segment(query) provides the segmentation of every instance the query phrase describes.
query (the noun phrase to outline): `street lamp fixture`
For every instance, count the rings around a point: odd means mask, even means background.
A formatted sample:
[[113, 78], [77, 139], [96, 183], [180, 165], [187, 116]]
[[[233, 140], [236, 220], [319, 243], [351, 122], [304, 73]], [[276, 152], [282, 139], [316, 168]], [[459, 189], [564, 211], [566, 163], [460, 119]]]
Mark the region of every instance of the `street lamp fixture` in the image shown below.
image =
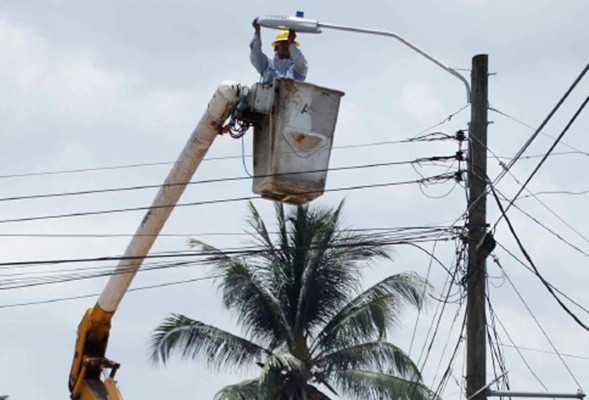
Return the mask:
[[318, 21], [296, 16], [286, 16], [268, 15], [270, 16], [259, 17], [257, 20], [260, 25], [270, 29], [293, 30], [298, 32], [311, 33], [317, 34], [322, 32], [322, 28], [377, 35], [394, 38], [403, 44], [429, 60], [461, 81], [465, 86], [468, 104], [471, 100], [471, 91], [469, 82], [465, 77], [452, 68], [447, 66], [432, 56], [428, 54], [400, 36], [392, 32], [338, 25], [318, 22]]

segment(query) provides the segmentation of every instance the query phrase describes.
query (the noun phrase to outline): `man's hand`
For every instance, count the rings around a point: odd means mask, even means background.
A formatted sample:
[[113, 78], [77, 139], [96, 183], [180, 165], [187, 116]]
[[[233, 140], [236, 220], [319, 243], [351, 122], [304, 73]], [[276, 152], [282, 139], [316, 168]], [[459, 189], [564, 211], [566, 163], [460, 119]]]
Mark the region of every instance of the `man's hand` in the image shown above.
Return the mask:
[[258, 22], [258, 18], [255, 18], [252, 22], [252, 27], [253, 25], [256, 34], [260, 34], [260, 26]]
[[289, 30], [288, 40], [289, 44], [294, 44], [294, 43], [296, 39], [296, 32], [293, 30]]

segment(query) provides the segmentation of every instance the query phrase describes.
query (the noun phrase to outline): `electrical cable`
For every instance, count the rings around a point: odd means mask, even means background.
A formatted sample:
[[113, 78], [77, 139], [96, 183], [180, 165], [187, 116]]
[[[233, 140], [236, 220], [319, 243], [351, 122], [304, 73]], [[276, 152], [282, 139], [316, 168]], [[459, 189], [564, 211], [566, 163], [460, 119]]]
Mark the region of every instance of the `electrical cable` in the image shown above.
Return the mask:
[[[442, 350], [436, 372], [433, 377], [430, 387], [433, 387], [436, 380], [442, 364], [444, 357], [452, 335], [452, 331], [454, 327], [462, 309], [462, 303], [460, 303], [457, 309], [453, 319], [448, 330], [448, 335]], [[457, 342], [453, 351], [453, 355], [455, 355], [458, 348], [463, 339], [462, 335], [466, 320], [466, 314], [463, 319], [462, 327]], [[444, 379], [442, 378], [439, 383], [439, 387], [443, 385]], [[451, 362], [453, 361], [451, 357]]]
[[[157, 259], [189, 257], [206, 257], [216, 255], [216, 252], [206, 251], [186, 251], [179, 253], [167, 254], [150, 254], [142, 257], [138, 256], [113, 256], [93, 257], [62, 259], [40, 260], [14, 261], [10, 262], [0, 262], [0, 270], [11, 268], [29, 268], [42, 265], [52, 265], [76, 263], [103, 262], [128, 260]], [[380, 239], [379, 244], [385, 246], [391, 246], [396, 244], [409, 245], [414, 245], [414, 243], [409, 243], [405, 240], [388, 240]], [[242, 248], [234, 248], [229, 250], [225, 249], [222, 250], [223, 254], [231, 256], [238, 256], [244, 254]], [[336, 244], [328, 247], [331, 248], [361, 247], [366, 244]], [[248, 250], [247, 255], [263, 254], [268, 252], [269, 250], [265, 248], [261, 250]], [[309, 246], [308, 249], [321, 248], [316, 246], [314, 247]], [[445, 240], [436, 236], [435, 240]], [[447, 240], [454, 239], [450, 235]]]
[[502, 322], [493, 308], [491, 303], [489, 300], [488, 296], [486, 296], [488, 306], [490, 311], [494, 316], [495, 320], [499, 323], [507, 337], [510, 343], [513, 345], [524, 364], [528, 370], [547, 393], [549, 391], [547, 387], [533, 370], [522, 353], [518, 349], [506, 328]]
[[[577, 110], [573, 116], [569, 121], [563, 130], [554, 142], [545, 155], [537, 165], [505, 209], [505, 212], [507, 212], [511, 206], [516, 200], [523, 191], [534, 176], [547, 159], [551, 153], [572, 125], [583, 110], [589, 101], [589, 95]], [[507, 166], [505, 173], [510, 169], [513, 163]], [[505, 214], [503, 212], [499, 219], [495, 224], [495, 227], [499, 221]], [[589, 63], [584, 71], [585, 73], [589, 68]], [[495, 183], [500, 179], [496, 179]]]
[[[76, 217], [101, 215], [127, 212], [142, 211], [165, 208], [184, 207], [188, 207], [209, 204], [215, 204], [236, 202], [260, 199], [256, 196], [248, 196], [246, 197], [220, 199], [186, 203], [180, 203], [172, 205], [150, 206], [146, 206], [83, 212], [38, 216], [24, 217], [0, 220], [0, 224], [54, 219]], [[422, 179], [416, 180], [363, 185], [326, 189], [321, 193], [332, 192], [336, 192], [352, 190], [361, 190], [370, 188], [374, 188], [398, 186], [426, 182], [435, 182], [446, 181], [454, 178], [454, 175], [437, 175]], [[308, 194], [317, 193], [317, 191], [299, 192], [298, 194]]]
[[414, 160], [367, 164], [319, 169], [276, 174], [270, 174], [254, 176], [250, 175], [246, 167], [247, 176], [217, 178], [204, 180], [195, 181], [140, 185], [123, 187], [99, 189], [70, 192], [64, 192], [44, 194], [38, 194], [0, 198], [0, 202], [46, 198], [86, 195], [150, 189], [155, 189], [187, 185], [192, 185], [239, 181], [244, 180], [250, 180], [253, 178], [258, 178], [275, 177], [297, 175], [312, 173], [328, 172], [343, 171], [359, 169], [375, 168], [400, 165], [409, 165], [413, 163], [422, 163], [430, 161], [453, 160], [456, 156], [434, 156], [434, 157], [414, 159]]
[[521, 294], [502, 266], [497, 257], [493, 254], [493, 260], [497, 265], [503, 272], [507, 280], [518, 297], [534, 321], [555, 353], [557, 354], [560, 360], [565, 367], [565, 368], [569, 373], [576, 385], [580, 388], [582, 387], [577, 379], [570, 369], [568, 365], [562, 357], [554, 344], [543, 327], [542, 326]]
[[[571, 248], [589, 258], [589, 254], [580, 248], [564, 238], [559, 234], [531, 215], [516, 204], [512, 202], [512, 206], [534, 222]], [[542, 201], [533, 193], [529, 189], [525, 188], [526, 191], [540, 203], [543, 207], [584, 240], [589, 242], [589, 238], [585, 237], [581, 232], [576, 229]], [[492, 150], [486, 147], [486, 150], [492, 154], [499, 162], [499, 164], [503, 169], [505, 166], [498, 158]], [[510, 176], [522, 187], [521, 183], [511, 171], [507, 171]], [[498, 194], [506, 200], [508, 199], [495, 187]], [[493, 229], [494, 231], [500, 218], [496, 223]], [[488, 187], [486, 192], [489, 192]], [[524, 197], [520, 197], [521, 200]], [[480, 178], [482, 177], [476, 175]]]
[[[40, 301], [31, 302], [5, 305], [0, 305], [0, 309], [3, 308], [9, 308], [30, 305], [50, 303], [59, 301], [70, 300], [95, 296], [99, 294], [95, 294], [93, 295], [88, 295], [71, 297]], [[176, 283], [167, 283], [169, 284], [153, 285], [147, 288], [150, 288], [168, 286]], [[212, 253], [204, 252], [200, 252], [200, 256], [208, 256]], [[189, 280], [187, 281], [182, 281], [176, 282], [179, 283], [193, 282], [194, 280]], [[201, 278], [195, 279], [198, 280], [207, 279], [211, 279], [215, 277], [208, 277], [206, 278]], [[142, 290], [142, 288], [138, 288], [136, 289], [131, 289], [128, 291]], [[55, 260], [51, 262], [55, 264], [55, 261], [67, 261], [65, 260]], [[248, 254], [256, 253], [250, 250]], [[187, 262], [185, 263], [177, 263], [180, 264], [187, 264], [191, 262]], [[227, 251], [223, 251], [223, 254], [227, 254]], [[195, 263], [191, 263], [192, 265], [197, 264]], [[343, 247], [341, 246], [334, 246], [337, 247]], [[159, 267], [162, 263], [158, 264]], [[210, 262], [215, 260], [209, 260]], [[203, 264], [200, 261], [199, 264]], [[232, 253], [236, 254], [235, 252]], [[121, 272], [124, 273], [125, 271]], [[267, 252], [267, 250], [264, 251]]]
[[577, 191], [569, 191], [561, 190], [563, 191], [558, 191], [554, 190], [556, 191], [543, 191], [537, 192], [522, 196], [520, 196], [519, 200], [526, 198], [532, 197], [536, 197], [542, 195], [571, 195], [576, 196], [585, 195], [589, 193], [589, 190]]
[[[439, 303], [434, 314], [433, 320], [434, 320], [430, 327], [426, 336], [426, 339], [418, 360], [417, 364], [421, 363], [422, 358], [423, 362], [421, 365], [420, 370], [423, 370], [426, 364], [434, 342], [438, 332], [442, 317], [444, 313], [447, 302], [444, 301]], [[446, 282], [442, 291], [448, 286], [448, 289], [446, 293], [446, 300], [449, 298], [452, 288], [454, 281], [455, 276], [450, 276]], [[432, 332], [432, 328], [433, 330], [431, 341], [429, 338], [430, 332]], [[439, 317], [437, 314], [440, 308]], [[429, 346], [426, 345], [429, 340]], [[436, 321], [436, 315], [438, 320]]]
[[[552, 351], [551, 351], [533, 348], [528, 347], [518, 346], [517, 348], [520, 350], [536, 352], [544, 354], [554, 355], [558, 354]], [[582, 356], [563, 353], [560, 353], [560, 356], [564, 357], [577, 359], [582, 360], [589, 360], [589, 356]], [[500, 346], [505, 347], [511, 348], [515, 348], [515, 346], [507, 344], [501, 343], [499, 343]]]
[[[34, 301], [19, 303], [4, 304], [0, 305], [0, 309], [4, 309], [13, 308], [36, 305], [47, 304], [66, 301], [82, 299], [101, 296], [99, 293], [98, 293], [84, 295], [65, 297], [50, 299], [46, 300]], [[214, 279], [222, 276], [220, 275], [216, 276], [212, 276], [189, 279], [144, 286], [128, 289], [127, 292], [134, 292], [159, 288], [173, 286], [200, 281]]]
[[[496, 325], [495, 317], [494, 313], [490, 312], [490, 323], [486, 324], [487, 333], [489, 346], [491, 350], [490, 353], [493, 359], [493, 364], [495, 381], [499, 389], [501, 389], [498, 378], [501, 376], [504, 387], [506, 390], [510, 390], [510, 384], [507, 369], [505, 363], [505, 357], [501, 347], [499, 345], [500, 341]], [[489, 302], [491, 302], [490, 297], [491, 291], [489, 285], [489, 279], [486, 283], [487, 288], [486, 293]], [[495, 363], [499, 368], [500, 375], [497, 372], [496, 367]]]
[[451, 372], [452, 368], [461, 345], [464, 341], [464, 333], [466, 326], [466, 312], [463, 319], [463, 320], [459, 338], [458, 339], [449, 361], [446, 369], [436, 389], [434, 398], [442, 398], [440, 397], [445, 389], [444, 382], [448, 382]]
[[[517, 161], [523, 154], [535, 139], [556, 112], [583, 78], [589, 69], [589, 65], [588, 63], [579, 75], [561, 98], [536, 130], [508, 164], [505, 171], [509, 171]], [[499, 182], [506, 172], [504, 172], [498, 177], [495, 182]]]
[[[6, 179], [45, 176], [91, 172], [138, 168], [167, 165], [173, 165], [177, 161], [162, 161], [160, 162], [140, 163], [100, 167], [96, 167], [47, 171], [10, 174], [0, 175], [0, 179]], [[384, 141], [333, 146], [331, 150], [338, 150], [353, 149], [367, 147], [372, 147], [386, 145], [415, 143], [432, 141], [430, 140], [419, 140], [415, 138], [394, 141]], [[219, 161], [233, 159], [249, 158], [254, 157], [250, 154], [246, 155], [239, 155], [211, 157], [204, 158], [202, 162]], [[419, 132], [416, 136], [420, 135], [432, 128], [427, 129]], [[432, 127], [438, 126], [442, 124], [437, 124]], [[324, 152], [329, 150], [320, 150]], [[289, 152], [283, 152], [288, 154]]]
[[[549, 156], [553, 157], [557, 156], [574, 155], [580, 155], [589, 156], [588, 152], [574, 150], [572, 151], [554, 152]], [[525, 156], [521, 156], [518, 160], [526, 160], [544, 157], [544, 154], [534, 154], [536, 155]], [[498, 159], [501, 159], [510, 160], [514, 157], [500, 156], [494, 156]], [[565, 143], [561, 141], [561, 145], [566, 145]], [[548, 136], [551, 137], [553, 136]]]
[[464, 110], [470, 107], [470, 103], [466, 103], [465, 105], [460, 108], [456, 111], [452, 113], [439, 122], [417, 133], [414, 137], [417, 137], [426, 132], [432, 129], [436, 128], [445, 124], [446, 123], [451, 121], [453, 117], [459, 114]]
[[[536, 127], [533, 126], [504, 112], [493, 107], [489, 107], [489, 111], [490, 110], [515, 122], [531, 130], [531, 131], [535, 131]], [[571, 154], [578, 154], [582, 155], [589, 156], [589, 152], [582, 150], [563, 141], [561, 141], [562, 146], [566, 147], [572, 150]], [[540, 131], [540, 134], [544, 136], [554, 140], [555, 137], [543, 131]], [[520, 157], [520, 159], [532, 158], [536, 158], [543, 157], [543, 153], [542, 155], [524, 156]], [[567, 153], [553, 153], [553, 155], [563, 155]], [[510, 159], [513, 157], [505, 157]]]
[[[503, 249], [510, 256], [527, 270], [533, 274], [537, 276], [537, 274], [532, 268], [527, 265], [510, 251], [503, 245], [500, 242], [496, 241], [497, 245]], [[589, 310], [574, 300], [565, 293], [556, 287], [552, 284], [548, 282], [552, 289], [568, 300], [570, 302], [588, 314], [589, 314]]]
[[[21, 233], [0, 233], [0, 237], [31, 238], [29, 237], [46, 238], [111, 238], [132, 237], [136, 236], [141, 237], [186, 237], [221, 236], [251, 236], [251, 233], [245, 232], [227, 232], [173, 233], [147, 234], [119, 233], [60, 233], [56, 234], [50, 233]], [[436, 225], [428, 226], [392, 227], [364, 228], [342, 229], [337, 232], [360, 232], [383, 231], [391, 233], [396, 232], [414, 231], [417, 233], [425, 233], [431, 231], [445, 231], [454, 227]], [[279, 234], [279, 232], [268, 232], [271, 234]]]
[[505, 211], [495, 191], [494, 186], [490, 183], [490, 188], [503, 217], [504, 217], [508, 225], [509, 229], [517, 243], [520, 250], [530, 265], [534, 270], [544, 286], [565, 312], [571, 316], [576, 323], [589, 332], [589, 327], [582, 322], [562, 301], [555, 293], [550, 285], [539, 272], [515, 231], [513, 226], [510, 220], [505, 213]]
[[[432, 265], [435, 258], [436, 260], [435, 253], [437, 246], [439, 240], [435, 240], [432, 246], [432, 249], [430, 255], [430, 261], [429, 259], [425, 280], [425, 282], [429, 282], [430, 274]], [[408, 352], [408, 355], [410, 358], [412, 350], [421, 313], [421, 307], [419, 307], [417, 313], [415, 322]], [[424, 298], [427, 288], [425, 284], [422, 293], [422, 298]], [[428, 252], [426, 250], [418, 246], [415, 246], [422, 250]]]

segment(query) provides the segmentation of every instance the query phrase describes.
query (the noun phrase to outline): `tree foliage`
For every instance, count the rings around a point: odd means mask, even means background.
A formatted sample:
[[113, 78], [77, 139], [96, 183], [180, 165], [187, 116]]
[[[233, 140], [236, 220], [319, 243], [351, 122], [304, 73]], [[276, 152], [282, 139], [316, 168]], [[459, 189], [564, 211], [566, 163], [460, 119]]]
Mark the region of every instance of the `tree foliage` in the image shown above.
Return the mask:
[[341, 228], [342, 203], [335, 209], [304, 206], [287, 210], [280, 204], [275, 205], [277, 232], [271, 232], [251, 202], [249, 224], [255, 232], [255, 245], [260, 249], [249, 256], [234, 257], [197, 240], [192, 240], [192, 245], [206, 251], [225, 307], [234, 313], [245, 335], [241, 337], [182, 315], [172, 314], [154, 330], [151, 343], [152, 358], [155, 363], [166, 363], [172, 353], [203, 362], [212, 368], [233, 370], [254, 367], [259, 369], [259, 377], [225, 387], [216, 396], [216, 400], [266, 399], [303, 400], [323, 400], [340, 394], [359, 399], [396, 399], [419, 400], [431, 399], [433, 395], [421, 382], [420, 372], [412, 360], [399, 348], [387, 341], [388, 331], [395, 325], [406, 306], [421, 307], [426, 286], [425, 282], [415, 274], [403, 273], [390, 276], [361, 292], [361, 271], [367, 264], [390, 259], [386, 243], [374, 235]]

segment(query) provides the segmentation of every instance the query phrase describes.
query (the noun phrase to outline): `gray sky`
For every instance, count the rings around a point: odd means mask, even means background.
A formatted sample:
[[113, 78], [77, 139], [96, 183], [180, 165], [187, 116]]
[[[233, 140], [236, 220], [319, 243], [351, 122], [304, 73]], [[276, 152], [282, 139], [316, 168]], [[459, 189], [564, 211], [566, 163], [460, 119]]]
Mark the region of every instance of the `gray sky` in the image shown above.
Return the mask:
[[[0, 175], [174, 161], [219, 83], [227, 78], [250, 85], [259, 79], [247, 60], [252, 18], [259, 15], [305, 13], [318, 21], [393, 31], [455, 68], [468, 69], [475, 54], [489, 53], [491, 106], [536, 127], [589, 61], [588, 1], [584, 0], [547, 1], [427, 0], [418, 2], [377, 0], [369, 2], [228, 0], [223, 2], [167, 1], [5, 1], [0, 1]], [[392, 39], [326, 30], [320, 35], [299, 35], [301, 47], [310, 63], [309, 82], [345, 91], [333, 145], [337, 146], [406, 139], [445, 119], [466, 104], [462, 83]], [[147, 346], [150, 331], [171, 311], [237, 332], [233, 318], [221, 308], [215, 287], [208, 281], [128, 294], [115, 317], [107, 356], [123, 364], [117, 376], [125, 398], [211, 398], [220, 387], [254, 374], [225, 374], [176, 357], [164, 368], [150, 365]], [[490, 260], [490, 296], [498, 316], [510, 336], [498, 325], [501, 343], [549, 352], [521, 350], [536, 379], [513, 348], [503, 346], [512, 389], [531, 391], [573, 392], [579, 389], [567, 366], [585, 390], [589, 389], [589, 337], [550, 297], [539, 281], [502, 250], [496, 250], [499, 260], [559, 352], [584, 358], [564, 357], [565, 367], [548, 342], [497, 266]], [[96, 299], [87, 299], [15, 308], [0, 308], [0, 394], [9, 394], [13, 400], [67, 398], [67, 381], [78, 321]], [[544, 195], [542, 201], [578, 232], [572, 230], [531, 197], [517, 204], [578, 249], [574, 249], [514, 209], [508, 215], [545, 278], [587, 309], [586, 273], [589, 228], [584, 196]], [[423, 188], [414, 185], [328, 193], [317, 202], [333, 206], [346, 197], [345, 215], [348, 226], [366, 228], [450, 224], [465, 210], [464, 190], [458, 186], [447, 196], [453, 183]], [[1, 179], [0, 197], [162, 183], [170, 165], [151, 167]], [[55, 238], [3, 236], [0, 241], [0, 262], [85, 257], [115, 256], [123, 252], [129, 238]], [[185, 250], [189, 234], [244, 231], [246, 203], [229, 203], [176, 209], [162, 232], [186, 237], [160, 237], [152, 252]], [[0, 220], [24, 217], [150, 205], [155, 189], [102, 195], [1, 202]], [[143, 216], [141, 212], [29, 222], [0, 224], [0, 234], [85, 233], [132, 233]], [[454, 142], [386, 145], [334, 150], [330, 165], [335, 167], [454, 154]], [[589, 190], [586, 154], [553, 156], [529, 185], [532, 192]], [[0, 290], [0, 306], [101, 292], [106, 279], [92, 279], [25, 289]], [[426, 384], [438, 383], [457, 340], [456, 306], [448, 305], [424, 370]], [[490, 111], [489, 148], [499, 156], [512, 157], [533, 131], [499, 114]], [[419, 175], [408, 166], [329, 173], [327, 188], [418, 179]], [[392, 273], [409, 270], [427, 275], [429, 258], [409, 246], [395, 248], [395, 262], [371, 267], [366, 274], [366, 285]], [[249, 182], [227, 184], [191, 185], [180, 202], [250, 196]], [[205, 273], [198, 267], [139, 273], [133, 287], [200, 277]], [[544, 131], [557, 136], [589, 91], [589, 79], [585, 79]], [[204, 162], [195, 179], [246, 175], [240, 158]], [[589, 117], [585, 111], [563, 139], [568, 146], [589, 152]], [[411, 356], [418, 360], [438, 304], [434, 300], [420, 317]], [[459, 352], [444, 398], [463, 399], [463, 351]], [[401, 327], [391, 333], [391, 340], [409, 351], [416, 314], [409, 311]], [[208, 157], [241, 155], [241, 142], [222, 136], [213, 145]], [[468, 127], [468, 108], [435, 129], [449, 134]], [[208, 235], [199, 238], [220, 247], [236, 247], [244, 238]], [[496, 231], [496, 240], [522, 258], [503, 222]], [[520, 181], [528, 177], [539, 158], [520, 161], [512, 171]], [[448, 275], [434, 264], [429, 275], [438, 298]], [[454, 248], [452, 243], [439, 243], [436, 253], [444, 263], [451, 266]], [[541, 135], [526, 155], [543, 154], [553, 140]], [[508, 176], [497, 187], [507, 196], [514, 194], [519, 185]], [[262, 30], [264, 48], [268, 54], [274, 31]], [[272, 216], [271, 202], [255, 201], [268, 219]], [[24, 269], [1, 269], [2, 279], [13, 278]], [[498, 209], [489, 197], [489, 222], [496, 222]], [[417, 171], [426, 175], [442, 173], [446, 168], [423, 167]], [[567, 303], [587, 325], [587, 311]], [[489, 159], [490, 177], [501, 171], [496, 160]], [[244, 141], [247, 154], [251, 147], [251, 132]], [[562, 143], [556, 151], [572, 151]]]

